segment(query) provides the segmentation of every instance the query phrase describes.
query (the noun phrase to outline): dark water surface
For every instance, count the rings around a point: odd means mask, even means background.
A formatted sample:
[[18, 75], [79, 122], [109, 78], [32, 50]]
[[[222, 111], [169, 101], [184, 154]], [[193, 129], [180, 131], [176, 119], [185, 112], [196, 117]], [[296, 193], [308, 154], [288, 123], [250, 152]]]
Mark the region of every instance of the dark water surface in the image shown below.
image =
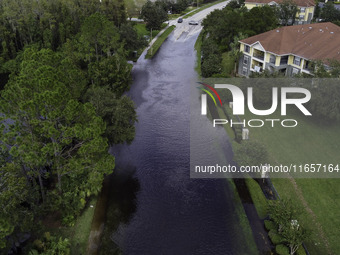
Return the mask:
[[[137, 194], [136, 209], [127, 225], [122, 225], [117, 232], [113, 234], [113, 238], [125, 255], [217, 255], [240, 254], [240, 246], [244, 246], [238, 238], [242, 233], [237, 221], [234, 205], [234, 195], [227, 181], [223, 179], [190, 179], [189, 167], [190, 163], [190, 105], [193, 97], [192, 88], [198, 79], [197, 73], [194, 71], [196, 55], [193, 49], [198, 34], [187, 38], [183, 36], [177, 40], [171, 35], [152, 60], [139, 60], [133, 69], [134, 81], [129, 95], [136, 103], [139, 122], [136, 125], [136, 136], [134, 142], [130, 145], [115, 146], [111, 151], [116, 157], [117, 168], [121, 171], [125, 169], [136, 169], [135, 176], [139, 180], [140, 188]], [[202, 135], [202, 149], [206, 149], [205, 145], [209, 140], [209, 134]], [[221, 139], [227, 144], [228, 138], [223, 130]], [[248, 248], [242, 248], [242, 254], [250, 254], [244, 251]], [[199, 107], [198, 89], [197, 91], [197, 106]], [[210, 122], [206, 118], [205, 125]]]

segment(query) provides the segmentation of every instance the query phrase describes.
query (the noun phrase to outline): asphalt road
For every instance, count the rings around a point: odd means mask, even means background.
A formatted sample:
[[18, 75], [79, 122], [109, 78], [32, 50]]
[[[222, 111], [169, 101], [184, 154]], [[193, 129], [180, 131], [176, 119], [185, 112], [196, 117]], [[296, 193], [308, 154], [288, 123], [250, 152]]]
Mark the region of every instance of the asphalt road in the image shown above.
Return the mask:
[[[202, 28], [201, 23], [206, 16], [216, 9], [222, 9], [223, 7], [224, 6], [228, 4], [230, 0], [217, 4], [212, 6], [206, 9], [205, 9], [198, 13], [188, 18], [184, 19], [182, 23], [178, 23], [177, 20], [178, 19], [169, 21], [169, 25], [176, 25], [176, 29], [174, 31], [174, 37], [178, 39], [184, 33], [188, 36], [190, 36], [197, 33], [197, 32], [201, 31]], [[198, 25], [189, 25], [189, 21], [191, 21], [192, 20], [196, 21], [200, 24]]]

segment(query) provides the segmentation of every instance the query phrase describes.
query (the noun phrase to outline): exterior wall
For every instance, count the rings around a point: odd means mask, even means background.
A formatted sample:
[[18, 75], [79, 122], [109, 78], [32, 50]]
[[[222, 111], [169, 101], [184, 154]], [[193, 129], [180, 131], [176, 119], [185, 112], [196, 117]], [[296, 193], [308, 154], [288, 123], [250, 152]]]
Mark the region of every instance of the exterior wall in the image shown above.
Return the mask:
[[[238, 73], [239, 75], [248, 77], [250, 74], [250, 67], [252, 60], [251, 56], [250, 56], [246, 54], [243, 54], [240, 56], [238, 68]], [[245, 56], [248, 56], [248, 62], [246, 65], [244, 62]], [[247, 70], [246, 73], [243, 72], [244, 68], [248, 69]]]
[[[239, 59], [238, 72], [239, 75], [248, 77], [254, 70], [252, 68], [253, 64], [262, 66], [262, 70], [268, 70], [271, 72], [278, 71], [285, 72], [285, 76], [292, 76], [301, 72], [311, 74], [309, 70], [303, 69], [306, 60], [301, 57], [300, 65], [294, 64], [294, 55], [289, 55], [287, 64], [280, 65], [281, 60], [281, 56], [278, 56], [274, 54], [267, 52], [263, 49], [264, 53], [264, 60], [260, 60], [253, 56], [254, 48], [259, 48], [259, 45], [251, 47], [249, 53], [244, 52], [245, 47], [243, 43], [240, 43], [240, 51], [243, 53]], [[270, 63], [270, 57], [275, 55], [275, 64]], [[246, 55], [248, 58], [248, 62], [244, 63], [245, 57]]]
[[242, 43], [240, 43], [240, 52], [243, 52], [244, 50], [244, 44]]
[[[313, 6], [309, 7], [299, 7], [299, 11], [296, 16], [296, 24], [310, 24], [312, 19], [313, 19], [315, 7]], [[301, 8], [305, 8], [305, 11], [303, 12], [301, 12]], [[300, 19], [300, 15], [304, 16]]]
[[315, 7], [314, 6], [306, 8], [306, 12], [305, 21], [309, 24], [310, 24], [312, 19], [313, 19], [315, 10]]
[[267, 53], [265, 56], [265, 61], [266, 63], [270, 62], [270, 56], [273, 54]]
[[288, 58], [288, 65], [292, 65], [293, 64], [294, 56], [290, 55]]
[[256, 7], [256, 3], [249, 3], [245, 2], [245, 7], [249, 10], [255, 7]]
[[276, 60], [275, 66], [279, 66], [280, 64], [281, 57], [279, 55], [278, 57], [277, 55]]

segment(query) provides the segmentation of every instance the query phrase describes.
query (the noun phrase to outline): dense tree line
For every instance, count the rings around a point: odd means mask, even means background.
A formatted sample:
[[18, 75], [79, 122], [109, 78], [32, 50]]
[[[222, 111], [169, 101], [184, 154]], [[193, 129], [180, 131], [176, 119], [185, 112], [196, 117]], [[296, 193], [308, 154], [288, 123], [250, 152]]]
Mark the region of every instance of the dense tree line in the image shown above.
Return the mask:
[[1, 73], [9, 78], [1, 92], [0, 103], [1, 130], [0, 147], [0, 203], [2, 207], [0, 211], [0, 250], [6, 253], [13, 245], [21, 239], [22, 233], [31, 233], [47, 213], [56, 213], [61, 215], [62, 223], [71, 226], [90, 196], [99, 192], [105, 175], [110, 174], [115, 166], [115, 158], [107, 152], [110, 144], [129, 142], [133, 140], [135, 131], [134, 124], [137, 120], [134, 103], [123, 93], [129, 90], [131, 78], [131, 65], [126, 62], [130, 52], [145, 46], [145, 41], [140, 38], [132, 25], [126, 22], [125, 8], [122, 0], [81, 0], [42, 0], [38, 1], [26, 0], [5, 0], [0, 2], [0, 49]]
[[221, 55], [223, 52], [234, 51], [233, 55], [234, 61], [237, 61], [238, 56], [237, 54], [239, 45], [238, 40], [274, 29], [278, 26], [278, 18], [275, 9], [268, 6], [256, 7], [248, 11], [247, 8], [240, 6], [237, 2], [232, 1], [223, 10], [215, 10], [203, 20], [204, 32], [202, 47], [202, 75], [205, 77], [209, 77], [220, 72], [221, 68]]
[[336, 9], [333, 2], [331, 1], [326, 2], [321, 10], [317, 5], [315, 16], [322, 19], [323, 21], [328, 22], [332, 22], [338, 25], [340, 25], [340, 10]]

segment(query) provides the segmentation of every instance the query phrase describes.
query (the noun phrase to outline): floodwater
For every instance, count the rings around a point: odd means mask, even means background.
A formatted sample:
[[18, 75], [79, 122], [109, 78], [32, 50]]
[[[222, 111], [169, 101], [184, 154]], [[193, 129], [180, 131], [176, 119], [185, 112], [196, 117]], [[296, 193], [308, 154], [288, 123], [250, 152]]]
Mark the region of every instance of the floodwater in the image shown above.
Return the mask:
[[[195, 71], [196, 55], [194, 46], [198, 33], [184, 33], [176, 38], [173, 33], [162, 46], [160, 50], [152, 60], [144, 60], [143, 55], [133, 68], [134, 82], [128, 95], [132, 98], [136, 105], [139, 120], [136, 124], [136, 137], [132, 144], [116, 146], [110, 150], [116, 157], [117, 172], [126, 169], [136, 169], [134, 175], [138, 180], [140, 187], [136, 195], [136, 209], [128, 223], [120, 226], [111, 237], [125, 255], [210, 255], [250, 254], [239, 238], [243, 233], [238, 224], [234, 206], [234, 194], [226, 179], [190, 179], [190, 124], [190, 116], [192, 108], [196, 108], [199, 116], [199, 92], [195, 85], [199, 78]], [[212, 155], [207, 146], [211, 140], [209, 134], [212, 130], [208, 119], [199, 122], [203, 129], [201, 137], [195, 144], [201, 144], [202, 150], [207, 151], [206, 155]], [[221, 128], [219, 136], [226, 155], [232, 155], [227, 135]]]

